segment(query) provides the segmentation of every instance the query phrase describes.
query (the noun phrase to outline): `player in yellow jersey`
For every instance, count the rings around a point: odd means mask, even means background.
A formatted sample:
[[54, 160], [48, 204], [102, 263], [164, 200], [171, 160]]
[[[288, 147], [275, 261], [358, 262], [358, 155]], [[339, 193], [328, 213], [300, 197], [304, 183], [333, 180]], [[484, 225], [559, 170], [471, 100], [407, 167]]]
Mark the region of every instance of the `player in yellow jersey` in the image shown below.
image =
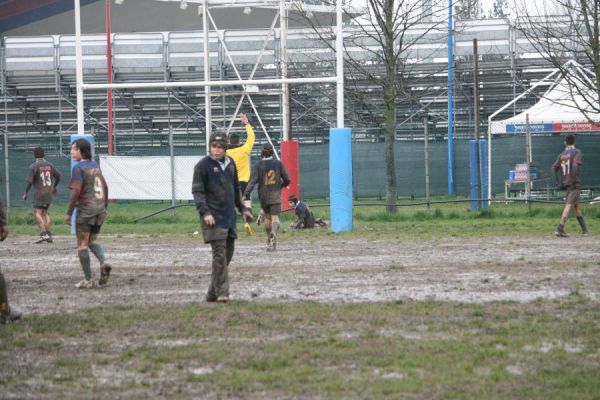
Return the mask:
[[[226, 154], [233, 159], [236, 165], [241, 191], [243, 193], [247, 187], [250, 176], [250, 155], [255, 142], [255, 134], [252, 126], [249, 122], [247, 117], [244, 113], [240, 113], [239, 117], [241, 121], [245, 126], [247, 137], [246, 142], [242, 144], [240, 142], [240, 135], [236, 133], [231, 133], [229, 136], [229, 145]], [[250, 205], [246, 204], [247, 208]]]
[[[244, 113], [240, 113], [239, 118], [244, 125], [246, 130], [247, 138], [245, 144], [240, 144], [240, 135], [236, 133], [231, 133], [229, 136], [229, 144], [226, 154], [234, 160], [237, 169], [237, 173], [241, 191], [243, 194], [250, 178], [250, 156], [255, 140], [255, 134], [252, 126], [249, 122], [247, 117]], [[245, 231], [247, 236], [252, 234], [252, 230], [249, 224], [245, 223]], [[245, 207], [251, 208], [251, 200], [244, 200], [243, 202]]]

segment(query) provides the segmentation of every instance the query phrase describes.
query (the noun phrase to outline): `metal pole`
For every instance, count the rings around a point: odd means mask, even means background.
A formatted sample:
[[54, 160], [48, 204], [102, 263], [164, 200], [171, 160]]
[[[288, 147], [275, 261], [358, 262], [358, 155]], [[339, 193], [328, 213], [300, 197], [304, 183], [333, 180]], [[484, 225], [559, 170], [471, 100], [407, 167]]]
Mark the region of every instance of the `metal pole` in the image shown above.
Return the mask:
[[171, 179], [171, 188], [172, 194], [171, 205], [174, 206], [176, 201], [176, 194], [175, 171], [174, 152], [173, 135], [171, 123], [171, 110], [170, 106], [171, 98], [171, 92], [169, 89], [168, 96], [168, 114], [169, 136], [169, 147], [170, 157]]
[[75, 28], [76, 40], [75, 44], [76, 56], [76, 85], [77, 107], [77, 134], [84, 134], [84, 115], [83, 92], [83, 87], [82, 89], [83, 81], [82, 54], [81, 39], [80, 12], [80, 0], [74, 0], [75, 22]]
[[448, 33], [447, 48], [448, 76], [448, 156], [448, 194], [454, 194], [453, 163], [454, 165], [454, 137], [453, 114], [453, 45], [454, 41], [453, 34], [453, 0], [448, 0]]
[[482, 194], [482, 176], [481, 153], [479, 144], [480, 134], [480, 103], [479, 94], [478, 71], [478, 43], [476, 37], [473, 41], [473, 56], [474, 60], [473, 69], [473, 77], [474, 117], [474, 134], [477, 145], [477, 164], [478, 168], [477, 187], [479, 209], [482, 209], [482, 202], [481, 198], [485, 195]]
[[429, 164], [429, 145], [428, 140], [429, 142], [428, 133], [428, 116], [423, 117], [424, 131], [424, 142], [425, 176], [425, 197], [429, 208], [430, 194], [430, 187]]
[[62, 91], [60, 91], [58, 95], [59, 95], [58, 100], [58, 106], [59, 126], [59, 152], [62, 156], [63, 152], [63, 140], [62, 133], [63, 135], [62, 116]]
[[10, 185], [9, 164], [8, 141], [8, 120], [7, 97], [7, 91], [6, 87], [3, 87], [4, 97], [4, 115], [5, 113], [4, 122], [4, 146], [5, 168], [6, 196], [6, 210], [7, 216], [11, 205], [10, 192]]
[[[112, 56], [111, 33], [111, 23], [110, 0], [106, 0], [106, 23], [107, 61], [107, 83], [112, 84]], [[113, 111], [112, 88], [107, 88], [107, 100], [108, 108], [107, 106], [108, 120], [108, 154], [109, 156], [113, 155]]]
[[343, 21], [342, 16], [342, 0], [337, 0], [336, 3], [336, 73], [337, 83], [336, 87], [337, 91], [337, 128], [344, 128], [344, 81], [343, 58], [343, 29], [342, 25]]
[[[203, 8], [203, 36], [204, 44], [203, 42], [204, 60], [204, 82], [210, 82], [210, 56], [209, 52], [208, 11], [208, 0], [203, 0], [202, 4]], [[204, 89], [205, 99], [205, 132], [206, 154], [209, 154], [209, 141], [211, 130], [211, 97], [210, 99], [211, 91], [210, 86], [206, 85]]]
[[337, 77], [333, 76], [331, 77], [290, 78], [284, 79], [243, 79], [219, 81], [196, 81], [166, 82], [133, 82], [105, 84], [83, 84], [83, 90], [98, 90], [110, 88], [117, 89], [142, 89], [185, 88], [223, 86], [256, 85], [279, 85], [283, 83], [292, 84], [330, 83], [337, 83]]
[[8, 141], [8, 119], [7, 96], [7, 84], [5, 72], [5, 65], [6, 56], [4, 44], [4, 37], [0, 37], [1, 43], [2, 41], [0, 66], [1, 70], [1, 88], [4, 99], [4, 128], [3, 141], [5, 165], [5, 176], [6, 198], [6, 212], [8, 217], [11, 202], [10, 199], [10, 185], [9, 164]]
[[[285, 79], [288, 77], [287, 64], [287, 44], [288, 12], [285, 4], [285, 0], [280, 0], [280, 62], [281, 78]], [[284, 141], [289, 140], [289, 124], [290, 120], [289, 111], [289, 84], [283, 83], [281, 87], [282, 92], [281, 97], [282, 137]]]
[[526, 156], [527, 172], [526, 193], [526, 197], [528, 201], [530, 198], [531, 193], [531, 189], [530, 184], [531, 184], [530, 175], [530, 135], [529, 114], [526, 114]]
[[[511, 65], [511, 69], [512, 91], [513, 99], [516, 98], [516, 70], [515, 72], [516, 66], [515, 56], [516, 40], [516, 36], [515, 32], [511, 26], [509, 26], [509, 48]], [[513, 116], [517, 115], [516, 114], [516, 101], [513, 105]]]

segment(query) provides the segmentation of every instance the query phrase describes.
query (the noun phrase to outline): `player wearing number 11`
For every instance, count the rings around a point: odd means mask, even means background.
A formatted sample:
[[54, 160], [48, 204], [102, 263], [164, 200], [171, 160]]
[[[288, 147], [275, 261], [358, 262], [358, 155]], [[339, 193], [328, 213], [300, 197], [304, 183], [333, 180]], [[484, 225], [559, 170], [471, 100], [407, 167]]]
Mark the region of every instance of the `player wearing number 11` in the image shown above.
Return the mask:
[[89, 250], [93, 253], [99, 261], [101, 266], [99, 285], [106, 285], [112, 268], [105, 260], [104, 250], [103, 246], [96, 242], [107, 212], [106, 208], [108, 203], [108, 188], [99, 166], [91, 158], [91, 145], [86, 139], [78, 139], [71, 145], [71, 158], [78, 163], [73, 168], [72, 177], [68, 186], [71, 192], [67, 210], [66, 223], [71, 226], [71, 217], [76, 206], [78, 210], [76, 218], [76, 233], [78, 245], [78, 254], [85, 278], [75, 286], [82, 289], [94, 288], [91, 271]]

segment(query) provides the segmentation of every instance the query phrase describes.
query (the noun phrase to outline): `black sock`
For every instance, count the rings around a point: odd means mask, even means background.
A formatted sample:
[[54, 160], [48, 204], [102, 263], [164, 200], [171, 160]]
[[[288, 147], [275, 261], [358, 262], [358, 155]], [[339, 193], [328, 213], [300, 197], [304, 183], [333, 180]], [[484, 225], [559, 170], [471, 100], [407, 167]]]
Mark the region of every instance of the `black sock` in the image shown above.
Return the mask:
[[557, 227], [557, 231], [560, 232], [564, 232], [564, 224], [560, 223], [559, 223]]
[[577, 216], [577, 219], [581, 228], [583, 233], [587, 233], [588, 231], [583, 215], [581, 216]]
[[8, 303], [8, 299], [6, 285], [4, 277], [2, 273], [0, 271], [0, 314], [4, 315], [8, 315], [10, 312], [10, 308]]

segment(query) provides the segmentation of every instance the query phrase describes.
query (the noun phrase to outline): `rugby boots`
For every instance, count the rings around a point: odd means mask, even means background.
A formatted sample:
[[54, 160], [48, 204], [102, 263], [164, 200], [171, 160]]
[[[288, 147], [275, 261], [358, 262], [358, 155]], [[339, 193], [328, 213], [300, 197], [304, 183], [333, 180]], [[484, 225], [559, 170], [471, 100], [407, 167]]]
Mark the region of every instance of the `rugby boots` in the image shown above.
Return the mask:
[[0, 314], [0, 324], [3, 324], [16, 321], [17, 320], [21, 319], [23, 312], [19, 309], [13, 306], [11, 306], [8, 311], [8, 313], [6, 313]]

